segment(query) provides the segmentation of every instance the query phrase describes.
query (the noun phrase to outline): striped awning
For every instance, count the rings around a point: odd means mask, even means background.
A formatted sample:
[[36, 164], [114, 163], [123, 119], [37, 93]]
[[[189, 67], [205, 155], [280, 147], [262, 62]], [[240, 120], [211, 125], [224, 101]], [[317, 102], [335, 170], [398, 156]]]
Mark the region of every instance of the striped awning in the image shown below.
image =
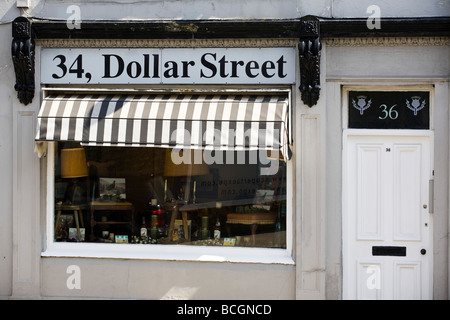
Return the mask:
[[210, 148], [226, 150], [281, 149], [288, 144], [288, 97], [284, 95], [189, 95], [182, 94], [169, 95], [49, 95], [44, 100], [39, 111], [36, 141], [72, 141], [91, 146], [143, 146], [191, 148]]

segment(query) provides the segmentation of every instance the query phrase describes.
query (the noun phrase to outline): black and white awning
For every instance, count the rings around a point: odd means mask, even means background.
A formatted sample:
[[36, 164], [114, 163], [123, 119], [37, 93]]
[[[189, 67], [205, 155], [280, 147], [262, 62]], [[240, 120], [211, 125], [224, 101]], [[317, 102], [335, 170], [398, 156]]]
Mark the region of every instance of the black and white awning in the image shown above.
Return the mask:
[[91, 146], [144, 146], [188, 148], [211, 148], [224, 150], [283, 149], [288, 145], [288, 95], [187, 95], [183, 94], [169, 95], [140, 95], [49, 95], [43, 101], [38, 117], [37, 141], [72, 141]]

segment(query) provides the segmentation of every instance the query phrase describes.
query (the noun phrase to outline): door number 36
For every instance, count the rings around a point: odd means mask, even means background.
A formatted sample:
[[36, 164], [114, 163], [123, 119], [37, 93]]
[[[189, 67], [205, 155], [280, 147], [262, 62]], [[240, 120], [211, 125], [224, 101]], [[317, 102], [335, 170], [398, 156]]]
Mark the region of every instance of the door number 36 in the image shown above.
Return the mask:
[[395, 110], [396, 104], [389, 108], [386, 104], [382, 104], [379, 108], [382, 108], [382, 116], [377, 117], [381, 120], [384, 120], [388, 118], [392, 120], [394, 120], [398, 118], [398, 112]]

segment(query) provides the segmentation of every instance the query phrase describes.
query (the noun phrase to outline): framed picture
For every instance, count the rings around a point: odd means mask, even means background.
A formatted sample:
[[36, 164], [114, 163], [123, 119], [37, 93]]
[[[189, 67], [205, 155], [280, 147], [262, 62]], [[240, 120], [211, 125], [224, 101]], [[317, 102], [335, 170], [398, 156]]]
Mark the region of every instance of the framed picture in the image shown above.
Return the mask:
[[78, 237], [78, 233], [77, 228], [69, 228], [69, 236], [68, 240], [71, 241], [85, 241], [85, 228], [80, 228], [80, 232], [81, 238]]
[[255, 197], [256, 201], [264, 203], [265, 202], [269, 202], [273, 200], [274, 192], [274, 190], [258, 190], [260, 189], [256, 190], [256, 194]]
[[115, 235], [115, 242], [118, 243], [128, 243], [128, 235]]
[[176, 219], [174, 224], [174, 228], [172, 236], [172, 241], [178, 241], [176, 240], [182, 239], [191, 240], [191, 220], [188, 220], [188, 235], [185, 239], [184, 232], [183, 220], [177, 219]]
[[102, 200], [126, 200], [126, 183], [125, 178], [99, 178], [99, 195]]
[[55, 239], [58, 240], [67, 240], [69, 237], [69, 230], [73, 225], [73, 215], [69, 215], [63, 214], [59, 217], [58, 223], [55, 227]]
[[274, 194], [274, 190], [256, 190], [255, 201], [256, 203], [252, 206], [255, 208], [262, 209], [268, 211], [270, 211], [271, 204], [269, 203], [273, 201]]

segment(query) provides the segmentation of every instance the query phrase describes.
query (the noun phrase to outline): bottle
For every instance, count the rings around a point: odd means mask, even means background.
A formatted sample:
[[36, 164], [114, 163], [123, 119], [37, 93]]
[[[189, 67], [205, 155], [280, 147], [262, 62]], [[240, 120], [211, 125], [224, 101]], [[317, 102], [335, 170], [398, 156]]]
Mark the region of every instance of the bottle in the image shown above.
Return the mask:
[[209, 239], [209, 232], [208, 227], [209, 223], [208, 220], [208, 216], [202, 216], [201, 222], [202, 221], [201, 235], [201, 239], [204, 240]]
[[152, 215], [151, 219], [151, 223], [150, 236], [152, 241], [154, 241], [151, 243], [156, 243], [157, 236], [157, 232], [158, 216], [156, 215]]
[[148, 210], [150, 213], [151, 215], [155, 209], [156, 209], [157, 199], [151, 199], [151, 200], [148, 204]]
[[161, 205], [162, 204], [158, 203], [157, 199], [152, 199], [152, 215], [157, 215], [158, 218], [157, 221], [156, 225], [159, 226], [163, 226], [165, 223], [165, 214], [164, 216], [165, 211]]
[[147, 239], [147, 227], [145, 221], [145, 216], [143, 216], [142, 219], [142, 224], [140, 228], [140, 237], [142, 240]]
[[218, 217], [217, 219], [214, 231], [214, 239], [220, 239], [221, 233], [220, 226], [221, 228], [220, 222]]

